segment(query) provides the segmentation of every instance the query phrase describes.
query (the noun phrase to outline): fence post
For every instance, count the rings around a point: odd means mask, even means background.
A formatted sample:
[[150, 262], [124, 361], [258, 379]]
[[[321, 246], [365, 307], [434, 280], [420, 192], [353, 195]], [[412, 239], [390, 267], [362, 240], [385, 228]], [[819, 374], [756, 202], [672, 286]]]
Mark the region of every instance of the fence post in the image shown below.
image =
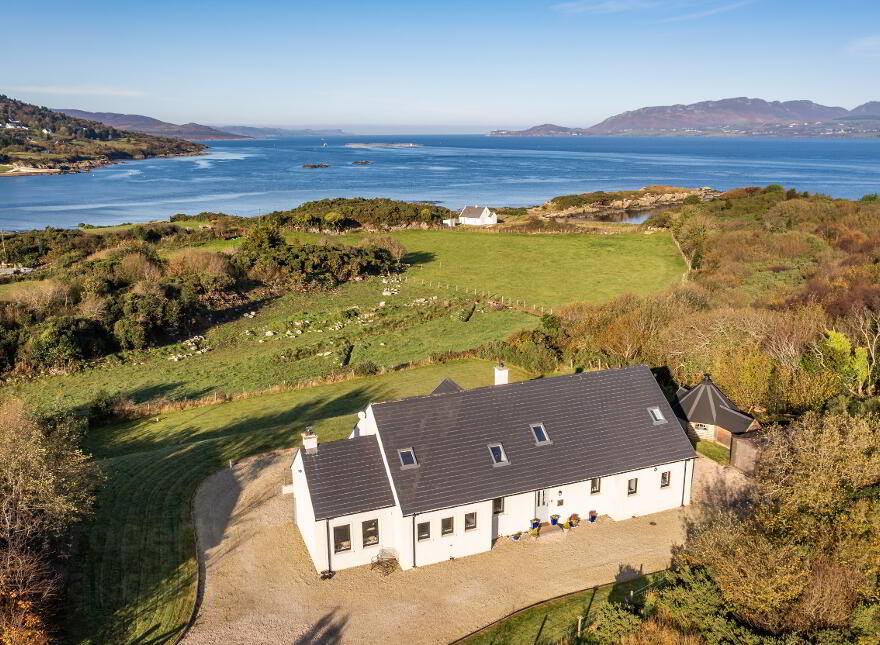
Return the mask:
[[581, 635], [582, 631], [582, 626], [583, 616], [578, 616], [577, 631], [577, 635], [578, 639]]

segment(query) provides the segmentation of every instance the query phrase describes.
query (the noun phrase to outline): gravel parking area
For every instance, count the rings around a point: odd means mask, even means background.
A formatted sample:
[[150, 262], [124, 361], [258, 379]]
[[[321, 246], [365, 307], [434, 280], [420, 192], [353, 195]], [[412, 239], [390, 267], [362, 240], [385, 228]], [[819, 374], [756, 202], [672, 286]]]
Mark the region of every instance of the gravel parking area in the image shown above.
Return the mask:
[[[406, 571], [397, 571], [386, 577], [366, 566], [340, 571], [330, 581], [319, 580], [292, 519], [292, 498], [281, 494], [281, 486], [289, 481], [290, 451], [254, 456], [210, 477], [199, 487], [194, 506], [206, 576], [205, 590], [197, 620], [184, 642], [188, 644], [275, 643], [445, 643], [471, 632], [521, 607], [558, 595], [664, 568], [669, 564], [671, 546], [684, 540], [683, 509], [617, 522], [604, 518], [594, 525], [583, 524], [567, 534], [522, 542], [500, 539], [490, 552]], [[701, 457], [695, 477], [696, 495], [707, 484], [729, 477], [734, 482], [738, 473]]]

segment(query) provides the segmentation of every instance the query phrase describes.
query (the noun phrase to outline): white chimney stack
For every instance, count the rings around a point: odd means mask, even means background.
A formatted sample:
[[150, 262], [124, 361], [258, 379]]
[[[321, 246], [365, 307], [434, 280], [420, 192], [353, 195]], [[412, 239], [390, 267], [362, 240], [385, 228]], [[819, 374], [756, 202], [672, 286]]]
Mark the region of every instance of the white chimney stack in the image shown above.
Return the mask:
[[318, 444], [318, 437], [313, 431], [310, 425], [301, 435], [303, 448], [307, 454], [311, 454], [317, 452]]
[[494, 385], [503, 385], [508, 384], [509, 380], [509, 373], [508, 368], [505, 367], [503, 361], [500, 361], [498, 365], [494, 367]]

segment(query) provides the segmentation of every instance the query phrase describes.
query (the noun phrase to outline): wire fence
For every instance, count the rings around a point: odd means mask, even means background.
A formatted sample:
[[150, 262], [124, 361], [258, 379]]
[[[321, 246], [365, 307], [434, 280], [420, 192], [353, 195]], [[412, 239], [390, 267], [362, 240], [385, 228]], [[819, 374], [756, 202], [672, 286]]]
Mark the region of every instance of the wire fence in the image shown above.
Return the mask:
[[528, 302], [527, 300], [503, 295], [492, 291], [471, 287], [467, 287], [446, 281], [432, 280], [427, 280], [420, 278], [412, 278], [404, 276], [404, 281], [408, 283], [415, 283], [420, 285], [473, 296], [495, 301], [502, 305], [517, 309], [526, 313], [536, 315], [553, 314], [553, 308]]

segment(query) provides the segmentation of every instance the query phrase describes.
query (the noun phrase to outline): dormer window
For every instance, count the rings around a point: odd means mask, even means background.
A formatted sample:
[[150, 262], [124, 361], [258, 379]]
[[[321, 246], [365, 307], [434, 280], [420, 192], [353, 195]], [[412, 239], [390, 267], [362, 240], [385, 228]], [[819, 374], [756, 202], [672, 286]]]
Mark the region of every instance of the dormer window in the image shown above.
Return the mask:
[[493, 462], [493, 466], [501, 466], [509, 463], [505, 452], [501, 443], [497, 443], [495, 444], [489, 444], [488, 448]]
[[543, 424], [537, 423], [539, 424], [533, 424], [530, 426], [535, 440], [536, 445], [540, 445], [547, 444], [551, 443], [551, 442], [545, 428], [544, 428]]
[[414, 468], [418, 466], [418, 463], [413, 448], [398, 449], [399, 458], [401, 463], [401, 469]]
[[667, 423], [665, 417], [659, 407], [652, 407], [647, 409], [651, 417], [652, 421], [655, 425]]

